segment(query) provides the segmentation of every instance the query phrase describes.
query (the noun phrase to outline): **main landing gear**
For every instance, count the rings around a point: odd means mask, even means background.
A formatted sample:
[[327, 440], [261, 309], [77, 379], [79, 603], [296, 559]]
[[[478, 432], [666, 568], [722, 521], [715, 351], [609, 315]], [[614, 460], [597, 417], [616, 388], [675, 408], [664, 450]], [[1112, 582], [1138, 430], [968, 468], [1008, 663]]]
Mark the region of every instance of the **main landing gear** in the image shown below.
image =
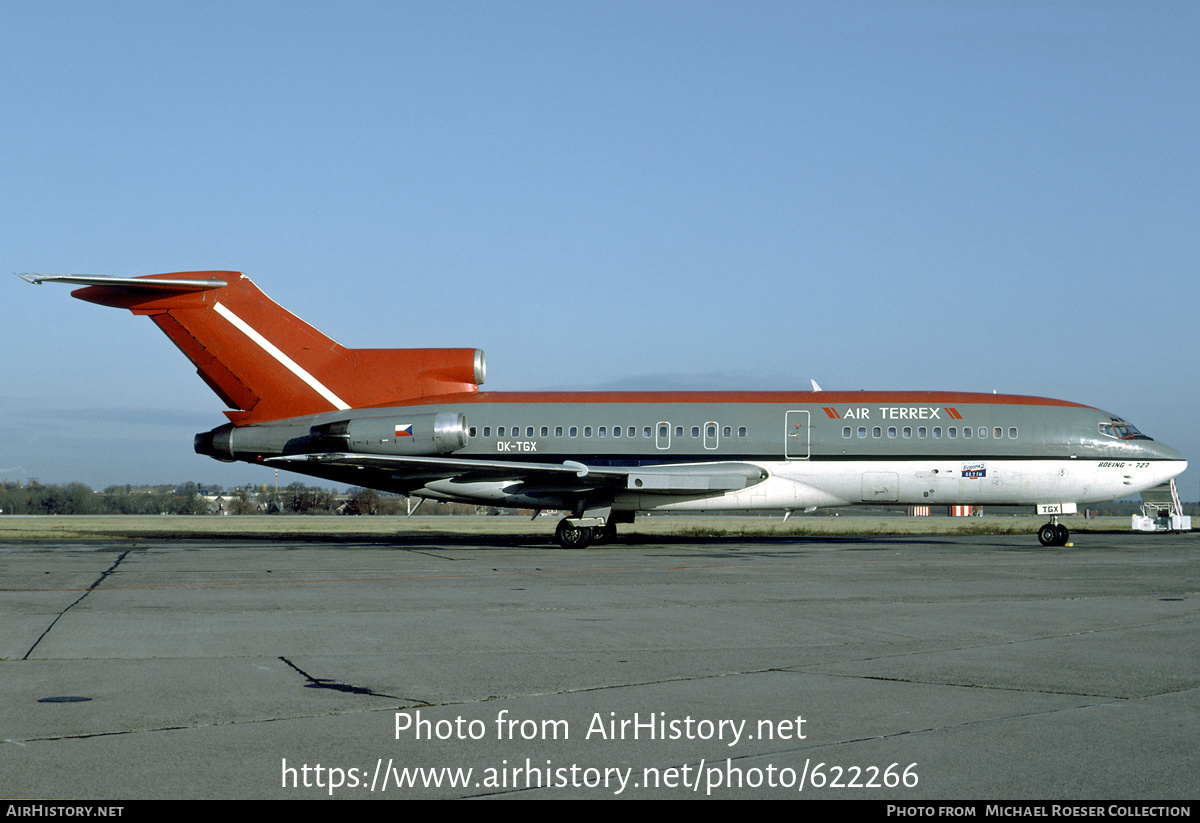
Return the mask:
[[615, 538], [617, 531], [615, 518], [610, 518], [607, 523], [603, 518], [565, 518], [558, 523], [555, 534], [555, 540], [564, 549], [582, 549], [593, 543], [600, 544], [608, 542]]
[[565, 518], [558, 523], [555, 534], [555, 539], [563, 549], [579, 549], [586, 548], [593, 540], [594, 527], [573, 525], [569, 519]]
[[1039, 540], [1043, 546], [1065, 546], [1069, 539], [1070, 535], [1069, 531], [1066, 526], [1058, 523], [1056, 516], [1051, 522], [1044, 525], [1039, 529], [1038, 534]]

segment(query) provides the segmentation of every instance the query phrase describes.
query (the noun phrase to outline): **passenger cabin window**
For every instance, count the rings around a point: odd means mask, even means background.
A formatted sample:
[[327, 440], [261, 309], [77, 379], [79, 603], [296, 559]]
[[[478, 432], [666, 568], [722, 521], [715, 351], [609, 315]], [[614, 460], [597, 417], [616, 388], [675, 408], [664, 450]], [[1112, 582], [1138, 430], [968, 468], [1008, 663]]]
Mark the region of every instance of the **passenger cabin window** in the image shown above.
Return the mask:
[[968, 427], [964, 427], [962, 434], [964, 439], [970, 439], [972, 436], [972, 430]]
[[878, 426], [872, 428], [872, 436], [877, 439], [882, 436], [882, 428]]
[[865, 426], [860, 426], [858, 429], [858, 438], [865, 438], [867, 430]]
[[598, 427], [597, 436], [604, 439], [607, 435], [607, 427], [602, 426]]
[[574, 438], [578, 436], [578, 427], [572, 425], [569, 429], [569, 437]]
[[1008, 435], [1010, 439], [1018, 439], [1018, 429], [1015, 427], [1010, 427], [1008, 431], [1009, 433]]
[[848, 426], [843, 428], [843, 438], [850, 438], [852, 435], [852, 428]]
[[683, 426], [676, 426], [675, 431], [675, 435], [678, 439], [683, 437]]
[[897, 428], [893, 426], [888, 428], [887, 433], [888, 438], [894, 439], [897, 435]]
[[693, 426], [691, 429], [691, 436], [698, 439], [700, 432], [699, 426]]
[[747, 427], [741, 426], [738, 431], [738, 437], [741, 438], [747, 437], [748, 435]]
[[643, 438], [650, 438], [652, 435], [652, 430], [650, 426], [645, 426], [643, 429]]
[[485, 426], [483, 430], [483, 437], [491, 437], [491, 426]]
[[542, 426], [540, 432], [541, 432], [541, 436], [544, 437], [548, 436], [548, 432], [549, 430], [547, 426]]
[[1000, 440], [1003, 436], [1003, 431], [1001, 427], [995, 427], [993, 430], [993, 437]]
[[732, 434], [732, 427], [728, 426], [724, 426], [722, 431], [724, 437], [729, 438]]

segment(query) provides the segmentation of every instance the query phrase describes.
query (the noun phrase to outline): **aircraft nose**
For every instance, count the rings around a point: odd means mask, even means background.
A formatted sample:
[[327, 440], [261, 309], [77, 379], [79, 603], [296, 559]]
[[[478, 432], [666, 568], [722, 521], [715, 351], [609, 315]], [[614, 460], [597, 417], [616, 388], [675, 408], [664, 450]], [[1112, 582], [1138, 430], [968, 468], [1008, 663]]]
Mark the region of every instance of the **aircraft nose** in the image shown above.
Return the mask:
[[1146, 457], [1156, 462], [1156, 474], [1160, 475], [1159, 482], [1164, 483], [1177, 476], [1186, 470], [1188, 463], [1182, 454], [1173, 448], [1157, 441], [1143, 444]]
[[1156, 441], [1151, 443], [1146, 444], [1150, 453], [1148, 456], [1152, 459], [1175, 461], [1182, 461], [1186, 467], [1186, 458], [1179, 452], [1173, 448], [1162, 443]]

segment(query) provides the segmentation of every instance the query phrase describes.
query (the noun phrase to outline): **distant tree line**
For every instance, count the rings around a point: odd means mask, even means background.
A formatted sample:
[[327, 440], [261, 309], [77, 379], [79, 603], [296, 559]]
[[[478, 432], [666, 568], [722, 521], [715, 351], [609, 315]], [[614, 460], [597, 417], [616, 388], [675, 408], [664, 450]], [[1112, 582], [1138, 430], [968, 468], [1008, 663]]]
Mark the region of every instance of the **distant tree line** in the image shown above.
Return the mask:
[[5, 514], [63, 515], [72, 514], [204, 514], [210, 512], [210, 505], [198, 492], [196, 484], [188, 483], [177, 486], [140, 487], [124, 486], [111, 486], [100, 494], [84, 484], [75, 482], [62, 485], [31, 484], [24, 487], [6, 480], [0, 487], [0, 509]]
[[[342, 495], [296, 482], [276, 492], [270, 491], [265, 494], [266, 510], [270, 512], [282, 511], [291, 513], [395, 516], [404, 515], [415, 509], [419, 503], [419, 499], [365, 488], [354, 488]], [[420, 508], [421, 515], [471, 515], [480, 513], [480, 508], [470, 504], [448, 503], [426, 501]]]
[[[34, 482], [24, 485], [4, 480], [0, 485], [0, 515], [194, 515], [213, 514], [404, 515], [417, 506], [418, 500], [370, 489], [355, 488], [342, 493], [297, 482], [278, 489], [250, 484], [229, 490], [213, 485], [205, 486], [191, 482], [176, 485], [144, 486], [110, 486], [98, 493], [83, 483], [74, 482], [61, 485], [45, 485]], [[476, 506], [428, 501], [420, 509], [421, 515], [457, 515], [478, 513]]]

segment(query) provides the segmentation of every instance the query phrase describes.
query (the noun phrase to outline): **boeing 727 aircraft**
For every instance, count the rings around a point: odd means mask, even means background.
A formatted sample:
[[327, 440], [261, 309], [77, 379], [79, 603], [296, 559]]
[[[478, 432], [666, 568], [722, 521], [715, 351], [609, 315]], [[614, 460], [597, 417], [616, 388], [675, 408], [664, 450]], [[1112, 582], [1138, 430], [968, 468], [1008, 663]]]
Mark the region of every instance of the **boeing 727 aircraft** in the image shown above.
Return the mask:
[[332, 481], [437, 500], [572, 513], [557, 524], [556, 539], [566, 548], [613, 536], [617, 523], [631, 523], [636, 511], [794, 510], [882, 503], [933, 505], [1031, 505], [1051, 519], [1037, 533], [1043, 545], [1064, 545], [1070, 533], [1057, 519], [1084, 504], [1121, 498], [1166, 482], [1187, 468], [1183, 456], [1110, 413], [1075, 403], [1036, 397], [944, 392], [683, 392], [483, 393], [484, 353], [476, 349], [346, 349], [273, 302], [241, 273], [209, 270], [129, 278], [67, 275], [20, 275], [32, 283], [59, 282], [85, 286], [71, 293], [79, 299], [146, 315], [175, 343], [228, 408], [229, 423], [195, 436], [195, 452], [218, 459], [279, 467]]

